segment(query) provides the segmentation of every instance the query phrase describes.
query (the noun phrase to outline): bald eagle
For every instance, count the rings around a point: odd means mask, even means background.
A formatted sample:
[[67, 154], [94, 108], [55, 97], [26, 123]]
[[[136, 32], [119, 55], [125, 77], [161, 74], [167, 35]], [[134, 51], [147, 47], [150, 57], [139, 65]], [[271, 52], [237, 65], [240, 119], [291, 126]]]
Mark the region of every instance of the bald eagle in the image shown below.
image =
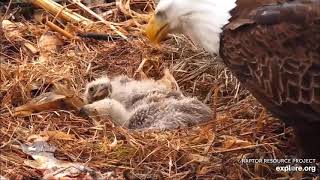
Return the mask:
[[203, 0], [160, 0], [151, 19], [146, 28], [146, 35], [152, 41], [158, 43], [165, 38], [168, 33], [183, 33], [210, 53], [218, 55], [222, 58], [224, 63], [240, 81], [244, 87], [248, 89], [256, 99], [272, 113], [281, 119], [287, 124], [294, 127], [299, 144], [305, 157], [320, 158], [320, 38], [320, 0]]
[[106, 76], [95, 80], [87, 84], [84, 95], [84, 99], [87, 104], [82, 107], [80, 111], [82, 114], [87, 116], [96, 115], [101, 117], [110, 116], [113, 122], [118, 125], [131, 129], [148, 130], [163, 130], [181, 127], [187, 127], [208, 121], [212, 119], [213, 113], [211, 109], [203, 103], [195, 98], [187, 97], [183, 95], [181, 91], [177, 90], [173, 90], [161, 81], [156, 81], [151, 79], [139, 80], [141, 81], [135, 80], [123, 75], [110, 79]]

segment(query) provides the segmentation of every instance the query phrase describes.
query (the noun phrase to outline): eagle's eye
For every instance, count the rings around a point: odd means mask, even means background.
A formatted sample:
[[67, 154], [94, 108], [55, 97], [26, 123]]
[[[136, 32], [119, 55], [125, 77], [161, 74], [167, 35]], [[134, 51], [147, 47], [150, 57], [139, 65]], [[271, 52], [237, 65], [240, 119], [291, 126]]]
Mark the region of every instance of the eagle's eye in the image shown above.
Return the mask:
[[163, 11], [160, 10], [156, 12], [155, 15], [156, 16], [162, 19], [165, 19], [166, 17], [166, 13]]

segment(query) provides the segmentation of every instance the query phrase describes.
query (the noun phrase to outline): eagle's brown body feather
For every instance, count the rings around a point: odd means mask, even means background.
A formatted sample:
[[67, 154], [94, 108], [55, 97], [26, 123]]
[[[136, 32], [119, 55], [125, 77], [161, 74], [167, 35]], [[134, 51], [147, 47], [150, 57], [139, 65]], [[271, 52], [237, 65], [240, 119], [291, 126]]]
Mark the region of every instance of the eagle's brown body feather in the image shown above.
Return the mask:
[[[245, 17], [246, 21], [242, 24], [232, 25], [242, 17], [238, 17], [229, 23], [224, 29], [221, 40], [220, 54], [226, 64], [247, 89], [256, 97], [258, 101], [274, 114], [287, 123], [295, 128], [302, 147], [310, 157], [316, 157], [320, 158], [320, 52], [320, 0], [313, 0], [307, 1], [301, 1], [289, 2], [288, 4], [260, 7], [250, 13], [250, 18]], [[241, 10], [235, 8], [235, 13]]]

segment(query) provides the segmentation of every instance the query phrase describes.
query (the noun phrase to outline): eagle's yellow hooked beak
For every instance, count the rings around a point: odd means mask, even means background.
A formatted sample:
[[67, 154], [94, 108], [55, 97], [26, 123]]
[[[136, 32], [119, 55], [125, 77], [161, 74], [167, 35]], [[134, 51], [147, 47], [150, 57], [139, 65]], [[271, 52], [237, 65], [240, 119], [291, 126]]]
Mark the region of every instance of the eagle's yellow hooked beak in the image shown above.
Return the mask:
[[169, 25], [167, 21], [160, 17], [158, 17], [155, 15], [153, 15], [149, 21], [147, 26], [145, 30], [146, 35], [150, 40], [150, 41], [154, 43], [158, 43], [165, 39], [167, 36], [169, 32]]

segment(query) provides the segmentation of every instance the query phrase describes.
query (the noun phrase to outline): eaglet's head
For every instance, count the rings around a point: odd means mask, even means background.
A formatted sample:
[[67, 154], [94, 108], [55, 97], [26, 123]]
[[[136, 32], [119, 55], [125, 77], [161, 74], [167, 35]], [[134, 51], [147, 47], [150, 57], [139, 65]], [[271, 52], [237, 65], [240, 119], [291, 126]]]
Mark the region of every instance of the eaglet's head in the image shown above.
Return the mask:
[[222, 27], [228, 23], [230, 18], [230, 12], [235, 6], [235, 0], [221, 1], [223, 0], [160, 0], [155, 10], [154, 14], [151, 18], [145, 30], [147, 37], [153, 42], [158, 43], [166, 38], [168, 33], [181, 33], [187, 36], [195, 43], [197, 43], [210, 53], [218, 54], [220, 43], [220, 34], [222, 31]]
[[85, 90], [84, 97], [84, 101], [86, 104], [90, 104], [96, 101], [98, 101], [108, 97], [111, 94], [112, 90], [112, 86], [109, 78], [105, 76], [105, 77], [100, 78], [87, 84]]

